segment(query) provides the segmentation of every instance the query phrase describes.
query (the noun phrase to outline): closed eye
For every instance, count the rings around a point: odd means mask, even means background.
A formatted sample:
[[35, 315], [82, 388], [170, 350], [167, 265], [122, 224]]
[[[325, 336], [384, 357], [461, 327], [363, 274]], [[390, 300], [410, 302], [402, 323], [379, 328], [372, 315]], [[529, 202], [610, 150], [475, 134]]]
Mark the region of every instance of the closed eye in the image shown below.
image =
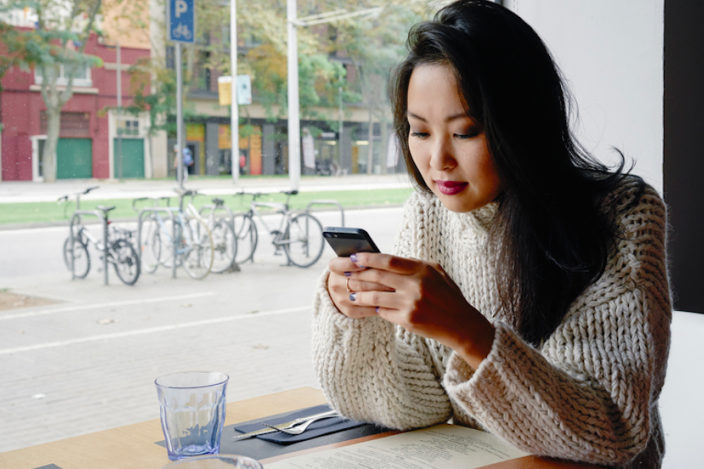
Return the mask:
[[411, 132], [411, 137], [419, 138], [422, 139], [426, 138], [429, 134], [428, 133], [418, 132]]
[[465, 134], [454, 134], [454, 136], [458, 138], [463, 140], [466, 139], [470, 139], [475, 137], [481, 134], [481, 132], [479, 131], [473, 131]]

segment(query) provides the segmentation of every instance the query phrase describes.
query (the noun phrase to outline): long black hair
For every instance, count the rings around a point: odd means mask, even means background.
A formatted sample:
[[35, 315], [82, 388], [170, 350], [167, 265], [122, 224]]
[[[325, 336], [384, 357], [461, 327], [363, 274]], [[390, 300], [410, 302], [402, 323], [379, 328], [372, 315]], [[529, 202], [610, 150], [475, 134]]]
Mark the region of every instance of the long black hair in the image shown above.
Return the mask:
[[469, 115], [483, 126], [489, 150], [503, 186], [499, 208], [489, 236], [498, 248], [496, 280], [501, 306], [500, 316], [507, 320], [524, 339], [537, 345], [557, 328], [574, 299], [603, 273], [617, 233], [614, 222], [602, 211], [601, 202], [624, 178], [625, 158], [613, 172], [595, 159], [576, 142], [569, 128], [570, 98], [557, 67], [545, 45], [529, 25], [509, 10], [492, 2], [480, 0], [460, 0], [441, 9], [432, 21], [419, 23], [411, 29], [407, 43], [409, 55], [397, 68], [390, 83], [395, 128], [409, 172], [421, 190], [430, 191], [413, 161], [408, 146], [407, 91], [414, 67], [425, 64], [445, 64], [453, 71]]

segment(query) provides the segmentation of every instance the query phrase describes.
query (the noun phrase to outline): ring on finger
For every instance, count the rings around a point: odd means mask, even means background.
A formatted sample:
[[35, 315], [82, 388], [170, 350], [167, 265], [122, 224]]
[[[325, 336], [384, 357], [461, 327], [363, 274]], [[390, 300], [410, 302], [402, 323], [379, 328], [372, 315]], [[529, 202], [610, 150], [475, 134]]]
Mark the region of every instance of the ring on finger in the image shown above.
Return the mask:
[[350, 288], [349, 281], [350, 283], [351, 278], [347, 278], [346, 281], [346, 287], [347, 291], [351, 293], [352, 292], [353, 292]]

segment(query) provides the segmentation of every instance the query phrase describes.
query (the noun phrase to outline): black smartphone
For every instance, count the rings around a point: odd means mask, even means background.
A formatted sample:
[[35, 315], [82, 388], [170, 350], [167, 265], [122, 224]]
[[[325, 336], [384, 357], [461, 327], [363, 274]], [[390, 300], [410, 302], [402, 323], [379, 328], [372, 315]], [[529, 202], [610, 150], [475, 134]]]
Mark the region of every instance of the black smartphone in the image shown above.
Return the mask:
[[335, 227], [325, 227], [323, 231], [324, 238], [339, 257], [348, 257], [352, 254], [363, 252], [380, 252], [368, 233], [364, 230], [359, 228]]

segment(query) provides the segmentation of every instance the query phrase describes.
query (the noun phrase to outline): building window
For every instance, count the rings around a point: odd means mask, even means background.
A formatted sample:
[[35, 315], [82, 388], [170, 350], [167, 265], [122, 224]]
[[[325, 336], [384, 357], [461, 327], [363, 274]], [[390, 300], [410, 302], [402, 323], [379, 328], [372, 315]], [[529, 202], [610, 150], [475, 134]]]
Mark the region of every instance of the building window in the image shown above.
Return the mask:
[[[60, 121], [60, 130], [59, 136], [62, 138], [91, 138], [90, 127], [90, 114], [83, 112], [61, 112]], [[48, 119], [46, 111], [40, 111], [40, 133], [44, 135], [48, 134]]]
[[[67, 78], [72, 67], [77, 67], [74, 76], [73, 86], [82, 87], [92, 87], [92, 81], [90, 67], [86, 64], [76, 64], [78, 65], [61, 64], [59, 70], [59, 76], [57, 82], [58, 85], [67, 85]], [[42, 84], [43, 78], [40, 67], [35, 67], [35, 84]]]
[[117, 129], [118, 135], [127, 136], [139, 136], [139, 120], [131, 119], [119, 119]]

